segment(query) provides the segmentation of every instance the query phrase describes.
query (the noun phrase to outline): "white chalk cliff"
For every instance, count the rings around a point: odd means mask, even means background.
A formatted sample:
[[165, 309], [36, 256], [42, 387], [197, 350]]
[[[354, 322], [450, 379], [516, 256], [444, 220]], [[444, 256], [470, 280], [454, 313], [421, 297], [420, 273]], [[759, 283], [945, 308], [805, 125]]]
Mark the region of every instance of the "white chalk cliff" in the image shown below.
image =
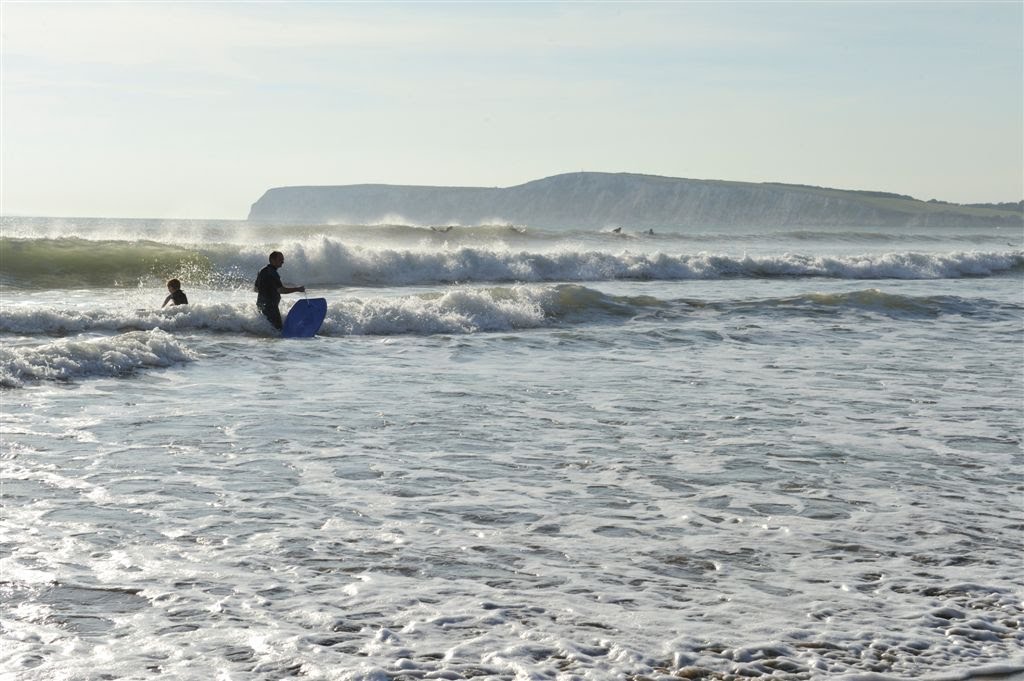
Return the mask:
[[512, 224], [548, 228], [600, 228], [620, 226], [636, 229], [685, 226], [700, 227], [739, 226], [906, 226], [996, 224], [1021, 226], [1021, 211], [1004, 206], [963, 206], [880, 192], [839, 190], [799, 185], [685, 179], [623, 173], [580, 172], [558, 175], [506, 188], [411, 186], [374, 184], [331, 186], [280, 187], [268, 190], [251, 208], [248, 220], [314, 224], [332, 223], [355, 224], [402, 223], [424, 225]]

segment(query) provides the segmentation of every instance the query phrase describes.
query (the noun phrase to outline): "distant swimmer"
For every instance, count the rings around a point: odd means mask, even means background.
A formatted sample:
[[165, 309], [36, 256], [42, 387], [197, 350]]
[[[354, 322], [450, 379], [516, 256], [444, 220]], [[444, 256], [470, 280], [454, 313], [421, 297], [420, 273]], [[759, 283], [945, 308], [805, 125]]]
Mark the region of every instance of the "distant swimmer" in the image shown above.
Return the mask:
[[611, 230], [611, 232], [615, 234], [620, 234], [622, 230], [622, 228], [621, 227], [617, 227]]
[[180, 305], [188, 304], [188, 300], [186, 294], [181, 288], [181, 282], [176, 278], [171, 278], [166, 284], [169, 294], [165, 299], [161, 308], [166, 307], [169, 303], [175, 306]]
[[653, 229], [647, 229], [649, 230], [645, 233], [648, 235], [652, 235], [651, 236], [655, 235], [655, 233]]
[[305, 292], [305, 286], [289, 287], [283, 286], [278, 270], [284, 264], [284, 257], [281, 252], [275, 251], [269, 255], [269, 264], [259, 271], [253, 289], [258, 293], [256, 303], [261, 312], [276, 329], [281, 329], [283, 324], [279, 308], [279, 304], [282, 294], [298, 292]]
[[440, 227], [436, 227], [432, 226], [431, 229], [432, 231], [444, 233], [451, 231], [453, 228], [453, 226]]

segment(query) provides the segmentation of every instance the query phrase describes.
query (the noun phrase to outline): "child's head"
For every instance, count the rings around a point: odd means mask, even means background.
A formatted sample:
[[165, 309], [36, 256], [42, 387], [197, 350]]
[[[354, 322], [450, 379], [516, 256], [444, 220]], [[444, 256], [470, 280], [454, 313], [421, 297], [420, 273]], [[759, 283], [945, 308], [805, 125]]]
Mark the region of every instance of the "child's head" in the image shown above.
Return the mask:
[[172, 291], [180, 290], [181, 284], [179, 280], [175, 278], [173, 278], [167, 281], [167, 290]]

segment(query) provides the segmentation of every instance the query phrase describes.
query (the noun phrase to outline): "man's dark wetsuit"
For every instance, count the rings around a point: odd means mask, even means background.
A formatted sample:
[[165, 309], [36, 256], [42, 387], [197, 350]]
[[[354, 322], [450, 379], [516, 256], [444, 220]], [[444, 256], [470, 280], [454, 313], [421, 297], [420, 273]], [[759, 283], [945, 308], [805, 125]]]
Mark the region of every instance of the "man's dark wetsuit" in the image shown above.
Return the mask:
[[179, 289], [172, 292], [168, 297], [174, 305], [188, 304], [188, 300], [186, 294], [181, 290]]
[[283, 327], [279, 306], [281, 295], [279, 290], [282, 286], [280, 275], [272, 264], [267, 264], [258, 274], [255, 284], [255, 288], [257, 292], [257, 306], [275, 328], [279, 329]]

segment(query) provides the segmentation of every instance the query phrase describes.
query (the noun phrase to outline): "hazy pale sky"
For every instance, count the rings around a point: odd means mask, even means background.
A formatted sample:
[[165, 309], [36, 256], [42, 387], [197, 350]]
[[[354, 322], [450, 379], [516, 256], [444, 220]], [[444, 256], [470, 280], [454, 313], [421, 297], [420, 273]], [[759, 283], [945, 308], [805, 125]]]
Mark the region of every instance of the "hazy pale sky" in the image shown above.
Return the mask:
[[507, 187], [558, 173], [586, 170], [760, 182], [773, 181], [887, 191], [959, 202], [1016, 201], [1024, 197], [1024, 2], [581, 2], [403, 3], [149, 2], [71, 3], [2, 1], [1, 209], [4, 215], [242, 218], [265, 190], [273, 186], [373, 183]]

